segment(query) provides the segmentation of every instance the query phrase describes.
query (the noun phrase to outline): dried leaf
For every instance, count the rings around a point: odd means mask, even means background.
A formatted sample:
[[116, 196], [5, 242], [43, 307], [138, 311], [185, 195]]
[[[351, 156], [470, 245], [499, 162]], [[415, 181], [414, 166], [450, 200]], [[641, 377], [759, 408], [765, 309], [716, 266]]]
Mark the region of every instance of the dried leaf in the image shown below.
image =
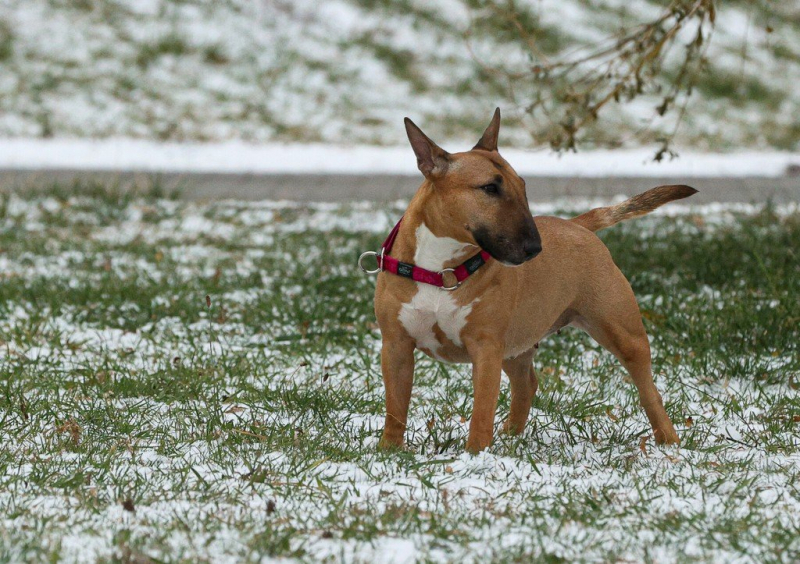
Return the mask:
[[640, 438], [639, 448], [642, 453], [646, 456], [648, 456], [648, 452], [646, 446], [647, 441], [649, 438], [649, 436], [644, 436]]
[[646, 309], [642, 309], [641, 312], [642, 316], [649, 321], [657, 323], [660, 323], [666, 320], [666, 316], [658, 312], [651, 310]]
[[79, 444], [81, 433], [81, 428], [74, 419], [69, 419], [64, 423], [56, 428], [57, 432], [61, 434], [68, 433], [73, 444], [76, 446]]
[[20, 399], [20, 411], [23, 418], [23, 420], [28, 421], [30, 417], [28, 409], [28, 405], [24, 397], [21, 394]]

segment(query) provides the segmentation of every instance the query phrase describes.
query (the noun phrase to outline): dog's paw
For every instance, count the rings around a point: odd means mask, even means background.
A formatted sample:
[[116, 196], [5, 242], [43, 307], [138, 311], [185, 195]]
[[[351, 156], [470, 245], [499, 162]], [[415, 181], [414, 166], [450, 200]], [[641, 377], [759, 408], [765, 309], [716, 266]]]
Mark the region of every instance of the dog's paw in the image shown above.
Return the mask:
[[680, 440], [677, 434], [674, 429], [663, 430], [661, 429], [654, 429], [654, 436], [656, 444], [661, 445], [675, 445], [680, 444]]
[[514, 423], [510, 420], [506, 420], [503, 425], [500, 432], [505, 435], [514, 436], [520, 435], [524, 431], [525, 423], [520, 424], [518, 423]]
[[405, 446], [403, 439], [397, 440], [389, 439], [384, 436], [379, 440], [377, 447], [379, 451], [390, 452], [395, 452], [404, 450]]
[[467, 453], [475, 455], [479, 453], [484, 450], [488, 449], [491, 445], [492, 442], [491, 437], [487, 439], [477, 439], [469, 438], [466, 445], [465, 449]]

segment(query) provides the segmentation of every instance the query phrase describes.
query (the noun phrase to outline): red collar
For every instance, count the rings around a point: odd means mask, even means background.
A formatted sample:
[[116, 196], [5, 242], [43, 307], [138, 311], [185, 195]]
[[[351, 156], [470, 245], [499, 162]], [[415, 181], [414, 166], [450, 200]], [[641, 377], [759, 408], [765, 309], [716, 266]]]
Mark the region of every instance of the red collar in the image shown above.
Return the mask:
[[[402, 217], [394, 227], [382, 245], [380, 253], [370, 252], [363, 253], [359, 259], [359, 265], [366, 273], [375, 273], [383, 271], [441, 288], [450, 291], [457, 289], [463, 281], [491, 259], [491, 255], [487, 252], [482, 250], [468, 259], [460, 265], [454, 268], [448, 268], [437, 272], [425, 269], [412, 264], [402, 262], [389, 255], [398, 234]], [[368, 270], [362, 264], [362, 260], [369, 256], [375, 256], [379, 267], [375, 270]], [[451, 286], [445, 285], [444, 276], [449, 273], [456, 278], [456, 283]]]

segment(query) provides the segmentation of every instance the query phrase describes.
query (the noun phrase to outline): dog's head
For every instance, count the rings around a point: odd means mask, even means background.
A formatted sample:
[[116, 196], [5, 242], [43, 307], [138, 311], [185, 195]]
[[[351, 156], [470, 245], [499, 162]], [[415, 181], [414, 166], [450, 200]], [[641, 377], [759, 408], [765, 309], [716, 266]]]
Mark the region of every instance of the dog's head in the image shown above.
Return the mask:
[[437, 228], [441, 235], [477, 245], [488, 252], [496, 259], [508, 265], [519, 265], [541, 253], [541, 240], [529, 208], [524, 181], [500, 155], [497, 146], [500, 123], [499, 107], [482, 137], [471, 151], [449, 154], [433, 142], [409, 118], [405, 119], [406, 130], [420, 170], [432, 186], [430, 196], [426, 202], [426, 210], [434, 213], [437, 220]]

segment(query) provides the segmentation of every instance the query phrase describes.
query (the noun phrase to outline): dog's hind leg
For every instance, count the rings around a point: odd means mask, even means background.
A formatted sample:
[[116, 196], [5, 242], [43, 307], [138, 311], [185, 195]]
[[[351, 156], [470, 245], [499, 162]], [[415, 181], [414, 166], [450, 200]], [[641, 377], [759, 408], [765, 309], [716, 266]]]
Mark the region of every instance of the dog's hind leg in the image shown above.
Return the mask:
[[503, 427], [503, 432], [514, 435], [522, 433], [530, 413], [532, 401], [538, 388], [538, 380], [532, 362], [534, 354], [534, 348], [516, 357], [503, 361], [503, 370], [508, 376], [510, 383], [511, 400], [510, 413]]
[[596, 303], [580, 312], [581, 316], [572, 323], [587, 331], [598, 343], [616, 356], [627, 370], [638, 390], [640, 402], [651, 424], [656, 442], [660, 444], [677, 444], [679, 439], [672, 422], [664, 409], [662, 398], [654, 384], [651, 369], [651, 355], [649, 343], [641, 318], [640, 312], [632, 290], [622, 274], [617, 270], [618, 275], [612, 288], [596, 301]]

